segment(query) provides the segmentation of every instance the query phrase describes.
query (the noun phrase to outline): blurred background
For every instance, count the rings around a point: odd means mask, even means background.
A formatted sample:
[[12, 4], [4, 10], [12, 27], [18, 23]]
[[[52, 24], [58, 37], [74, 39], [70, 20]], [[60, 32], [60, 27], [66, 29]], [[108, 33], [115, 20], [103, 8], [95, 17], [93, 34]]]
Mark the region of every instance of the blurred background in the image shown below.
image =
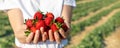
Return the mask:
[[[71, 35], [70, 33], [71, 38], [69, 40], [69, 44], [64, 48], [120, 48], [120, 0], [76, 0], [77, 4], [77, 6], [78, 7], [74, 8], [72, 20], [72, 26]], [[16, 48], [14, 42], [14, 38], [13, 31], [11, 27], [7, 16], [4, 12], [0, 11], [0, 48]]]

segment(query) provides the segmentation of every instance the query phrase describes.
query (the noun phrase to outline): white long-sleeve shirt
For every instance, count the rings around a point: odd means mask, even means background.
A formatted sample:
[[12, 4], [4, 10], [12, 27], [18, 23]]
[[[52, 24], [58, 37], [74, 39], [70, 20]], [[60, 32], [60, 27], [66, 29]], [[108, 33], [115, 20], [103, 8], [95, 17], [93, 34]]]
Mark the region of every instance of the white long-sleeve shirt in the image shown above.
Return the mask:
[[[76, 5], [75, 0], [0, 0], [0, 10], [7, 10], [15, 8], [18, 8], [22, 11], [24, 19], [33, 18], [34, 13], [39, 10], [45, 13], [48, 12], [52, 12], [54, 14], [55, 18], [61, 16], [61, 12], [63, 7], [63, 5], [69, 5], [75, 7]], [[56, 42], [51, 42], [48, 40], [45, 42], [40, 42], [37, 44], [32, 44], [34, 43], [28, 44], [23, 44], [19, 42], [17, 38], [15, 38], [15, 43], [18, 47], [27, 48], [61, 48], [68, 43], [68, 40], [66, 39], [61, 41], [61, 44], [57, 44]]]

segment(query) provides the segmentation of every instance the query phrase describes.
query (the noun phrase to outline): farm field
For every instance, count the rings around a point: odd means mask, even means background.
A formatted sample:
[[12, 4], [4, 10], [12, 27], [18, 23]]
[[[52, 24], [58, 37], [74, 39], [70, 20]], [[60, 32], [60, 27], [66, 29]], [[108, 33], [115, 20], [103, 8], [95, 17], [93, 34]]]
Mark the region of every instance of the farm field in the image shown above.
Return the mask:
[[[64, 47], [67, 48], [120, 48], [120, 34], [119, 36], [120, 32], [120, 0], [76, 0], [76, 4], [77, 4], [76, 8], [74, 8], [73, 13], [71, 25], [72, 30], [71, 31], [69, 40], [69, 44]], [[1, 11], [0, 12], [0, 48], [15, 48], [14, 39], [13, 31], [10, 25], [7, 15]]]

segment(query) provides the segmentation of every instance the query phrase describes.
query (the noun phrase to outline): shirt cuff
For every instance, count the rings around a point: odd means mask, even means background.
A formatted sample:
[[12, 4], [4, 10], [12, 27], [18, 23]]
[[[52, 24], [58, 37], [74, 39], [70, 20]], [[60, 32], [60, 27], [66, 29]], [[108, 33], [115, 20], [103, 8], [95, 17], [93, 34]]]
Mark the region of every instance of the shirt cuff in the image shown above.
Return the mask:
[[70, 5], [68, 6], [76, 7], [76, 1], [74, 0], [64, 0], [64, 5]]

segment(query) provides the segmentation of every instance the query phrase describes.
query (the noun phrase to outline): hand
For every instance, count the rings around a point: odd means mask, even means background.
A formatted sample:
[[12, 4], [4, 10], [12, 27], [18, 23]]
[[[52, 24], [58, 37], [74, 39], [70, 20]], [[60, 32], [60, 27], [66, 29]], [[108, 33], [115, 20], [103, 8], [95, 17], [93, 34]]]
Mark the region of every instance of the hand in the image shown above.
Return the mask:
[[15, 36], [20, 42], [21, 43], [29, 43], [34, 42], [32, 43], [37, 43], [39, 39], [38, 40], [40, 33], [39, 35], [39, 31], [36, 31], [36, 34], [32, 32], [29, 32], [31, 33], [27, 36], [26, 37], [25, 33], [27, 26], [23, 24], [24, 25], [21, 25], [19, 29], [14, 30], [15, 32]]
[[40, 35], [40, 33], [38, 29], [35, 33], [31, 32], [26, 39], [27, 44], [28, 43], [31, 43], [32, 42], [36, 44], [37, 43], [38, 43]]
[[43, 27], [41, 27], [40, 30], [40, 35], [41, 33], [40, 40], [41, 38], [40, 42], [42, 40], [44, 43], [48, 38], [47, 32], [45, 32]]
[[36, 32], [35, 33], [31, 32], [26, 39], [27, 44], [28, 43], [32, 42], [36, 44], [37, 43], [40, 41], [46, 42], [44, 41], [46, 41], [48, 37], [46, 32], [44, 32], [44, 28], [42, 27], [41, 26], [40, 30], [36, 30]]
[[66, 39], [67, 38], [69, 34], [68, 35], [69, 31], [69, 30], [65, 32], [61, 27], [59, 30], [53, 33], [52, 30], [49, 30], [49, 34], [48, 32], [49, 36], [49, 39], [52, 43], [54, 40], [59, 44], [60, 43], [62, 39]]

